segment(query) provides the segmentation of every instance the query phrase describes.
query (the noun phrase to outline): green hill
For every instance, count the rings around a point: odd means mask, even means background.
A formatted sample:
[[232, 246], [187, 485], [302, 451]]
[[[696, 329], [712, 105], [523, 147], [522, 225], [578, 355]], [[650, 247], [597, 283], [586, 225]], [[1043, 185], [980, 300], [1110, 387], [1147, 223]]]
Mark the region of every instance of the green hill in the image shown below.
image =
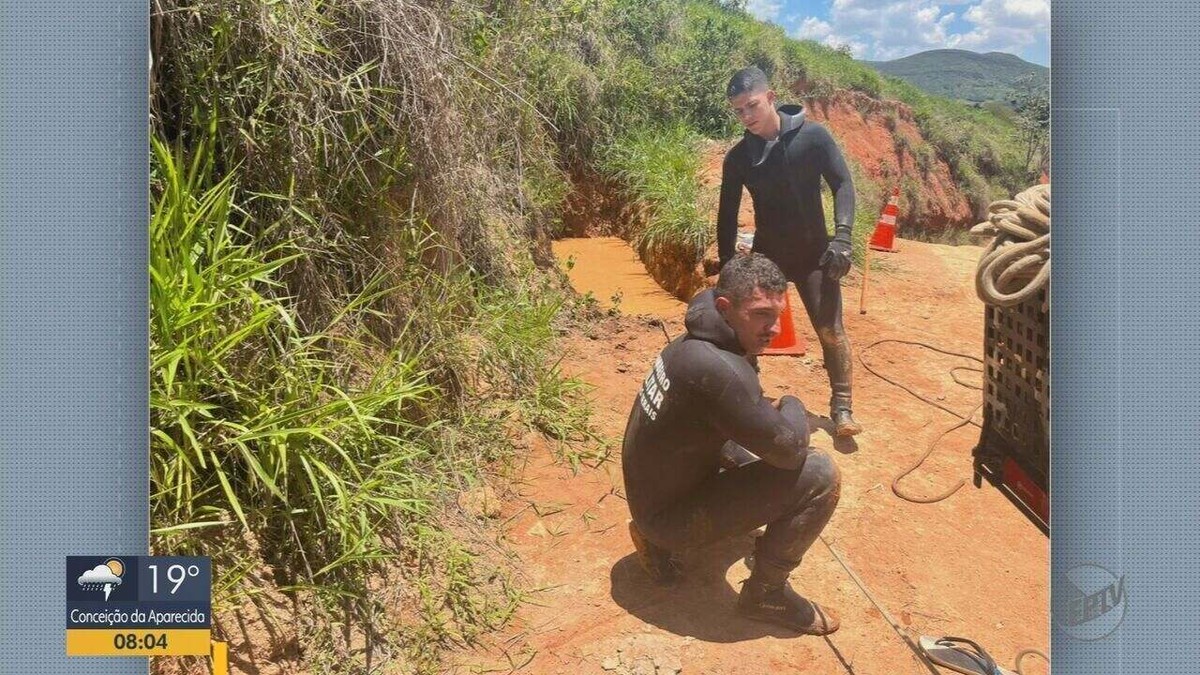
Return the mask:
[[950, 98], [976, 102], [1006, 100], [1011, 88], [1020, 78], [1031, 75], [1049, 85], [1049, 69], [1026, 61], [1014, 55], [1000, 52], [979, 53], [954, 49], [926, 51], [891, 61], [879, 62], [865, 62], [885, 74], [903, 79], [929, 93]]

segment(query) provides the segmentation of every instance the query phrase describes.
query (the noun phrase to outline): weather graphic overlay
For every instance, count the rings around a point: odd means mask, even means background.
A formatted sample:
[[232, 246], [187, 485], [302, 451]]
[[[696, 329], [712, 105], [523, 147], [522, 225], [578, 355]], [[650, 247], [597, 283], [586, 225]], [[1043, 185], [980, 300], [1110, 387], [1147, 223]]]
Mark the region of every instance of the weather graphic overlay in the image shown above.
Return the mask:
[[67, 556], [66, 561], [66, 653], [71, 656], [165, 656], [209, 654], [211, 637], [211, 560], [207, 557], [140, 556]]
[[112, 588], [121, 584], [124, 571], [124, 563], [118, 558], [110, 558], [102, 564], [84, 572], [77, 580], [78, 584], [86, 590], [103, 590], [105, 601], [109, 599]]

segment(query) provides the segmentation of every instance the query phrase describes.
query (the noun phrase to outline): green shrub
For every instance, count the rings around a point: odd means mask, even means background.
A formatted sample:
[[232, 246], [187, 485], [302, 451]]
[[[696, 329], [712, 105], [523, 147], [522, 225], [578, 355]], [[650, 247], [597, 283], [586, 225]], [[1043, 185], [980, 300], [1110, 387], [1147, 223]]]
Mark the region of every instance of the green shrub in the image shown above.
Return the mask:
[[659, 128], [649, 127], [636, 130], [622, 137], [604, 150], [600, 165], [603, 172], [619, 181], [625, 188], [632, 199], [644, 208], [644, 224], [631, 234], [634, 245], [643, 253], [654, 252], [665, 247], [684, 256], [693, 263], [699, 261], [714, 236], [711, 224], [701, 217], [698, 202], [700, 194], [699, 171], [699, 136], [685, 125]]
[[[438, 245], [431, 229], [418, 221], [407, 222], [408, 253], [399, 269], [383, 268], [354, 292], [335, 299], [337, 310], [321, 327], [305, 327], [282, 279], [286, 270], [308, 256], [351, 254], [308, 250], [274, 236], [274, 226], [250, 226], [235, 172], [213, 179], [212, 143], [187, 155], [154, 139], [153, 186], [156, 199], [151, 222], [151, 506], [156, 550], [204, 553], [221, 559], [219, 609], [243, 591], [236, 586], [241, 572], [268, 562], [276, 571], [276, 581], [286, 590], [307, 590], [318, 602], [314, 614], [379, 630], [372, 622], [387, 615], [369, 591], [369, 580], [385, 575], [387, 561], [400, 556], [430, 556], [425, 574], [413, 580], [436, 602], [493, 608], [481, 614], [454, 611], [455, 633], [471, 634], [485, 618], [512, 613], [509, 591], [474, 582], [435, 583], [432, 574], [471, 574], [471, 568], [420, 550], [421, 539], [446, 536], [436, 518], [443, 503], [491, 462], [509, 458], [514, 450], [501, 430], [516, 422], [563, 442], [587, 442], [585, 449], [562, 446], [562, 456], [574, 466], [606, 458], [590, 429], [582, 384], [548, 361], [556, 335], [553, 325], [564, 297], [552, 288], [534, 290], [486, 285], [467, 267], [437, 270], [416, 264]], [[405, 643], [419, 661], [445, 645], [419, 641]], [[391, 310], [398, 295], [419, 310], [404, 317]], [[241, 531], [258, 543], [255, 551], [243, 551]], [[428, 625], [413, 630], [433, 640], [440, 632]], [[338, 633], [316, 628], [316, 636], [329, 641]], [[330, 645], [310, 644], [315, 653], [327, 653]], [[194, 538], [212, 530], [218, 537]], [[380, 331], [378, 321], [396, 328]]]
[[848, 88], [868, 95], [873, 98], [880, 98], [882, 83], [879, 75], [871, 70], [865, 69], [861, 69], [852, 73], [848, 80]]

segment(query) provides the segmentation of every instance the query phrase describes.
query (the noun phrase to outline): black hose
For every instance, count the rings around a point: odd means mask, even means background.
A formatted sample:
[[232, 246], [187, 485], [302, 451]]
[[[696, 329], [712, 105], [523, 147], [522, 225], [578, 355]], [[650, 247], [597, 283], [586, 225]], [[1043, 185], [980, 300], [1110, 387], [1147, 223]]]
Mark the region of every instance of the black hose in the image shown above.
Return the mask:
[[[918, 496], [907, 493], [899, 486], [900, 481], [921, 466], [936, 448], [938, 443], [951, 432], [969, 424], [982, 427], [972, 419], [982, 406], [982, 402], [974, 408], [965, 416], [945, 406], [918, 393], [909, 387], [882, 374], [870, 366], [865, 359], [865, 355], [876, 346], [889, 343], [917, 346], [943, 354], [973, 360], [983, 366], [983, 359], [972, 355], [949, 351], [923, 342], [897, 339], [882, 339], [874, 342], [859, 351], [859, 362], [867, 371], [886, 382], [903, 390], [918, 399], [958, 418], [959, 422], [945, 430], [934, 439], [920, 458], [893, 479], [891, 486], [893, 493], [900, 498], [910, 502], [923, 504], [939, 502], [951, 496], [966, 483], [965, 478], [943, 493], [931, 496]], [[955, 373], [961, 371], [983, 373], [982, 368], [959, 366], [950, 369], [951, 378], [960, 386], [980, 390], [979, 386], [960, 380]]]

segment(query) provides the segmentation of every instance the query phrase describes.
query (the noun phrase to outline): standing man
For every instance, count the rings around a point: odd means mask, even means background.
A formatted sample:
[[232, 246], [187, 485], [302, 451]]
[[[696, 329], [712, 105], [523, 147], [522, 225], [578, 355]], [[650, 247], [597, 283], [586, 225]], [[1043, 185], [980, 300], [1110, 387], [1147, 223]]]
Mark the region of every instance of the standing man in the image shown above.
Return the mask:
[[[727, 100], [745, 129], [744, 137], [725, 155], [717, 223], [719, 257], [722, 266], [734, 256], [738, 215], [743, 185], [749, 190], [754, 206], [756, 231], [752, 250], [770, 257], [796, 287], [821, 344], [832, 392], [830, 408], [837, 436], [853, 436], [863, 429], [852, 417], [850, 345], [843, 326], [840, 279], [850, 270], [855, 199], [851, 176], [836, 142], [823, 126], [804, 119], [803, 109], [797, 105], [776, 106], [776, 96], [762, 70], [752, 67], [737, 71], [727, 86]], [[835, 235], [831, 239], [826, 232], [820, 182], [823, 177], [834, 194]]]
[[[658, 582], [671, 582], [679, 573], [673, 553], [767, 526], [764, 534], [756, 539], [752, 574], [742, 588], [736, 606], [744, 616], [785, 626], [803, 634], [825, 635], [838, 629], [837, 615], [795, 593], [787, 579], [832, 516], [840, 496], [840, 474], [831, 457], [810, 447], [805, 407], [793, 396], [783, 396], [776, 405], [764, 397], [753, 360], [779, 332], [787, 282], [779, 268], [763, 255], [752, 254], [735, 258], [722, 269], [716, 289], [701, 292], [689, 304], [685, 321], [687, 333], [671, 342], [655, 360], [633, 404], [624, 435], [622, 465], [626, 497], [631, 515], [630, 532], [641, 566]], [[758, 456], [753, 461], [722, 471], [721, 457], [727, 446], [736, 445]]]

